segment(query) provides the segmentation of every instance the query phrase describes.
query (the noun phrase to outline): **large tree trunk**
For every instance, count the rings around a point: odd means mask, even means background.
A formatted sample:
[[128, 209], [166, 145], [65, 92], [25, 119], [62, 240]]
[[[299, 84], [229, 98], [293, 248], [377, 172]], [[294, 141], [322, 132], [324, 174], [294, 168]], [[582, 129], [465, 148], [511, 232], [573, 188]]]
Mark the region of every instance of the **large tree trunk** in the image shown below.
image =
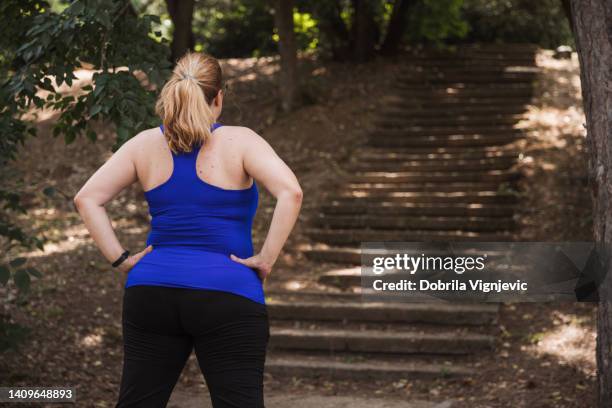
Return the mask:
[[365, 62], [373, 56], [375, 51], [375, 46], [378, 40], [379, 31], [374, 18], [373, 2], [370, 0], [352, 0], [353, 8], [353, 15], [351, 31], [352, 36], [351, 41], [351, 47], [353, 60], [357, 62]]
[[295, 107], [298, 85], [297, 62], [297, 52], [293, 20], [293, 0], [275, 0], [275, 11], [274, 15], [279, 37], [279, 49], [281, 70], [280, 71], [280, 84], [281, 106], [286, 113]]
[[[589, 151], [589, 171], [592, 184], [594, 238], [599, 249], [607, 261], [612, 245], [612, 184], [612, 86], [610, 82], [610, 68], [612, 64], [612, 0], [571, 0], [571, 10], [575, 39], [580, 62], [583, 103], [586, 117], [587, 139]], [[610, 262], [603, 262], [608, 272], [599, 287], [597, 353], [599, 396], [599, 404], [600, 408], [612, 406], [612, 272]]]
[[174, 26], [173, 35], [171, 46], [171, 54], [173, 64], [188, 51], [194, 49], [195, 45], [195, 41], [192, 28], [192, 24], [195, 0], [166, 0], [167, 8]]
[[386, 35], [381, 48], [381, 52], [385, 55], [392, 55], [396, 54], [405, 32], [406, 22], [406, 15], [410, 7], [414, 0], [395, 0], [389, 22]]
[[331, 52], [332, 59], [339, 61], [347, 60], [349, 54], [349, 33], [345, 23], [341, 16], [342, 6], [338, 0], [327, 0], [314, 2], [313, 6], [313, 13], [318, 22], [319, 29], [325, 41], [325, 45], [328, 46]]

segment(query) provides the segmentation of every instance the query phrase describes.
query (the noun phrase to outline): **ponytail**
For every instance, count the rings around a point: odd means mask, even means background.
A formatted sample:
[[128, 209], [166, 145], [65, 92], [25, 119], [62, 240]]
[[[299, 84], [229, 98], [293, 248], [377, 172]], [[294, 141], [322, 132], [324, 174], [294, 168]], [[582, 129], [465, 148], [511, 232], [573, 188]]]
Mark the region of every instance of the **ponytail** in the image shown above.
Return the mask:
[[205, 54], [189, 52], [180, 59], [174, 69], [171, 77], [163, 87], [156, 105], [156, 111], [163, 121], [164, 133], [170, 148], [173, 152], [190, 152], [194, 146], [204, 144], [210, 136], [213, 123], [215, 119], [211, 107], [212, 102], [221, 89], [222, 81], [222, 72], [218, 61], [214, 58]]

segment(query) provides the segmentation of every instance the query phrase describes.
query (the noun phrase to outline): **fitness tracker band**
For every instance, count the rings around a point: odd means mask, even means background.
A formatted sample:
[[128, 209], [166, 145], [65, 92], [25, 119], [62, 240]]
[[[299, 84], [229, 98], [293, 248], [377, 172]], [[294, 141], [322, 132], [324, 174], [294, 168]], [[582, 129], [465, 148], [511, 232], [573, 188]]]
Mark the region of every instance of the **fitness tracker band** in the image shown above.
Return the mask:
[[117, 267], [122, 263], [128, 258], [130, 254], [129, 250], [125, 250], [117, 260], [112, 263], [112, 267]]

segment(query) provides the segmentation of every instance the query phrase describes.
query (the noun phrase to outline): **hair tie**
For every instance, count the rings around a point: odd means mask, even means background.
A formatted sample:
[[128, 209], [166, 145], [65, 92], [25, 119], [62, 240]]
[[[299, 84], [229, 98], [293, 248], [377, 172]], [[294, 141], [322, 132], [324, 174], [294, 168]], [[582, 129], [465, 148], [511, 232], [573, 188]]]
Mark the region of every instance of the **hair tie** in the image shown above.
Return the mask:
[[196, 80], [196, 79], [193, 75], [189, 74], [184, 74], [183, 77], [183, 79], [191, 79]]

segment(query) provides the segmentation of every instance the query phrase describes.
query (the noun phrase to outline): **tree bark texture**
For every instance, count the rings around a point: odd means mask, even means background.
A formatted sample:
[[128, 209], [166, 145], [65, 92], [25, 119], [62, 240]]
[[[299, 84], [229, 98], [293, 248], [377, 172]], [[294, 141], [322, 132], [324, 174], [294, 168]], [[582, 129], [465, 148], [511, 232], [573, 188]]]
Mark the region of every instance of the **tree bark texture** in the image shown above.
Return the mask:
[[298, 85], [297, 62], [297, 52], [295, 35], [294, 31], [293, 16], [294, 0], [275, 0], [275, 24], [277, 28], [279, 37], [280, 71], [280, 86], [281, 106], [284, 112], [290, 111], [295, 107]]
[[193, 50], [195, 46], [195, 40], [192, 28], [193, 15], [195, 0], [166, 0], [167, 8], [174, 26], [171, 48], [171, 56], [173, 64], [188, 51]]
[[597, 322], [598, 327], [597, 348], [599, 407], [610, 407], [612, 403], [612, 277], [611, 264], [608, 256], [612, 251], [612, 84], [612, 0], [571, 0], [571, 10], [574, 33], [580, 62], [583, 104], [586, 117], [587, 141], [589, 157], [589, 170], [591, 182], [593, 205], [594, 238], [601, 255], [607, 272], [599, 287], [599, 300]]
[[410, 7], [414, 0], [395, 0], [388, 25], [387, 32], [381, 47], [382, 54], [387, 55], [392, 55], [396, 54], [400, 45], [405, 32], [406, 22], [406, 16]]
[[351, 32], [351, 47], [353, 60], [357, 62], [364, 62], [370, 59], [375, 54], [375, 47], [378, 41], [379, 30], [374, 17], [373, 5], [371, 0], [352, 0], [353, 8], [353, 14]]
[[349, 58], [349, 32], [345, 23], [341, 16], [342, 6], [339, 1], [335, 0], [316, 1], [313, 6], [313, 12], [318, 22], [318, 25], [326, 44], [330, 50], [332, 59], [338, 61], [343, 61]]

